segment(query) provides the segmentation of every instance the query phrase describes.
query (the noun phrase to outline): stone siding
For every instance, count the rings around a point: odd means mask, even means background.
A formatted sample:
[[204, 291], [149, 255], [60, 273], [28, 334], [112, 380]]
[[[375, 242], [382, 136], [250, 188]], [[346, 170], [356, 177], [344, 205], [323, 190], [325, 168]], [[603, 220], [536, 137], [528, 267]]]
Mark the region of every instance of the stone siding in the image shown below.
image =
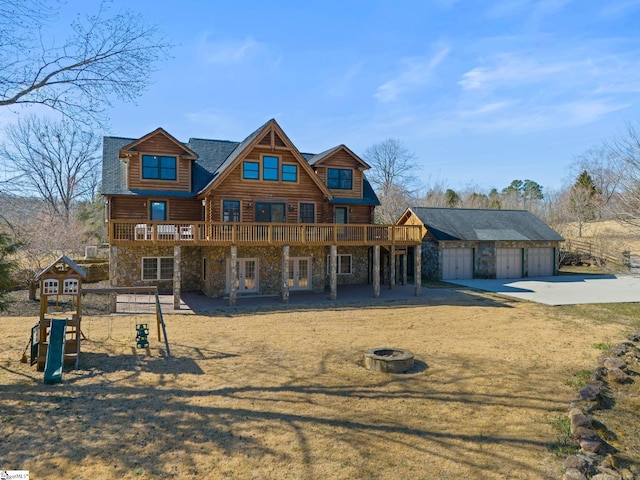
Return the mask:
[[[257, 293], [265, 295], [281, 293], [282, 271], [282, 247], [237, 247], [237, 258], [258, 258], [258, 273], [259, 289]], [[209, 247], [202, 249], [202, 254], [205, 259], [207, 267], [206, 279], [201, 282], [201, 289], [205, 295], [219, 297], [227, 295], [226, 287], [227, 275], [226, 269], [230, 254], [230, 247]], [[323, 247], [302, 246], [290, 248], [289, 257], [311, 257], [311, 271], [312, 292], [322, 292], [329, 284], [329, 277], [327, 273], [327, 257], [330, 249]], [[353, 273], [349, 275], [338, 275], [338, 284], [368, 283], [368, 247], [341, 248], [337, 249], [339, 254], [352, 254]]]
[[[142, 280], [142, 259], [146, 257], [174, 257], [173, 247], [161, 246], [143, 247], [112, 247], [112, 252], [117, 258], [111, 260], [110, 282], [112, 286], [150, 286], [157, 285], [159, 292], [171, 292], [173, 288], [173, 280]], [[181, 269], [182, 275], [181, 290], [186, 291], [195, 291], [200, 290], [200, 247], [182, 247], [181, 258]]]
[[497, 264], [496, 255], [496, 244], [493, 242], [479, 242], [475, 247], [474, 256], [475, 260], [474, 271], [474, 278], [485, 279], [496, 279], [496, 273]]
[[[227, 295], [226, 287], [227, 279], [227, 265], [231, 255], [230, 247], [181, 247], [181, 291], [202, 291], [206, 296], [219, 297]], [[160, 291], [168, 292], [173, 290], [173, 280], [142, 280], [142, 257], [174, 257], [173, 247], [161, 246], [147, 246], [145, 247], [112, 247], [111, 278], [111, 286], [136, 286], [157, 285]], [[237, 258], [258, 258], [258, 295], [280, 294], [282, 290], [282, 247], [237, 247]], [[328, 247], [302, 246], [290, 248], [289, 257], [311, 257], [311, 284], [313, 292], [322, 292], [328, 288], [330, 279], [327, 270]], [[352, 274], [338, 275], [338, 285], [355, 284], [365, 284], [369, 282], [369, 247], [338, 247], [338, 254], [350, 254], [352, 258]]]
[[[342, 285], [365, 284], [369, 283], [370, 274], [369, 271], [369, 247], [338, 247], [337, 251], [337, 255], [348, 254], [352, 255], [352, 270], [351, 274], [337, 274], [337, 284]], [[330, 249], [326, 246], [323, 258], [322, 272], [324, 273], [325, 284], [328, 288], [330, 281], [330, 277], [327, 271], [327, 265]]]
[[441, 278], [441, 257], [437, 242], [428, 240], [430, 241], [424, 241], [422, 245], [422, 261], [421, 266], [422, 278], [425, 279], [436, 280]]
[[497, 248], [523, 248], [523, 275], [528, 276], [528, 248], [556, 248], [555, 269], [557, 271], [557, 256], [558, 242], [550, 241], [525, 242], [521, 241], [477, 242], [468, 241], [464, 242], [451, 241], [439, 243], [432, 239], [425, 238], [422, 247], [422, 275], [424, 279], [433, 279], [438, 280], [442, 279], [443, 269], [443, 248], [472, 248], [474, 252], [474, 278], [483, 279], [495, 279], [497, 275]]

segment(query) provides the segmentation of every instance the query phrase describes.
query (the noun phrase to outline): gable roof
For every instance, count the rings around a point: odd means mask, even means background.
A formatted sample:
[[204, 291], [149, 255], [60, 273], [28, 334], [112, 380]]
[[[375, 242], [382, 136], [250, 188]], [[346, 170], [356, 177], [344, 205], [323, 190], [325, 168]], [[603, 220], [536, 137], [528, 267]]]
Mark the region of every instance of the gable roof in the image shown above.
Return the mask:
[[332, 199], [333, 195], [326, 185], [320, 180], [311, 168], [305, 157], [303, 157], [278, 124], [275, 119], [271, 119], [252, 133], [236, 147], [220, 166], [209, 183], [202, 189], [198, 191], [198, 194], [202, 194], [216, 183], [221, 181], [228, 175], [231, 170], [229, 167], [237, 161], [254, 146], [261, 144], [266, 135], [270, 135], [272, 147], [274, 139], [277, 136], [282, 144], [290, 150], [293, 156], [297, 159], [299, 164], [307, 173], [311, 179], [323, 193], [327, 199]]
[[[260, 142], [269, 130], [274, 131], [286, 146], [290, 148], [293, 154], [299, 161], [301, 168], [305, 169], [311, 178], [330, 201], [335, 198], [326, 185], [319, 179], [311, 167], [310, 161], [315, 158], [316, 163], [331, 153], [344, 149], [354, 157], [365, 169], [370, 167], [344, 145], [339, 145], [320, 154], [300, 153], [274, 119], [270, 119], [241, 142], [192, 138], [187, 143], [181, 143], [167, 133], [163, 129], [159, 128], [139, 139], [104, 136], [103, 141], [102, 189], [103, 195], [135, 195], [177, 197], [189, 198], [204, 193], [210, 186], [224, 178], [226, 172], [230, 171], [229, 167], [250, 148]], [[119, 156], [122, 149], [130, 149], [157, 133], [165, 135], [193, 155], [191, 192], [180, 191], [132, 190], [126, 188], [126, 166]], [[379, 205], [379, 200], [365, 177], [362, 199], [341, 199], [340, 203]]]
[[41, 280], [39, 279], [48, 273], [54, 273], [54, 269], [59, 270], [57, 267], [60, 263], [60, 267], [64, 269], [67, 267], [72, 270], [79, 275], [84, 279], [86, 278], [86, 272], [79, 266], [68, 257], [66, 255], [62, 255], [56, 259], [56, 260], [46, 267], [36, 276], [36, 280]]
[[129, 144], [124, 146], [121, 150], [131, 151], [135, 151], [139, 145], [143, 144], [146, 141], [155, 136], [163, 136], [171, 142], [183, 150], [185, 154], [183, 156], [184, 158], [193, 159], [197, 159], [197, 154], [190, 149], [184, 144], [180, 142], [162, 128], [160, 127], [144, 136], [139, 139], [135, 140]]
[[351, 156], [353, 157], [362, 169], [370, 169], [371, 167], [352, 151], [347, 147], [343, 144], [337, 146], [315, 155], [309, 155], [309, 158], [307, 158], [308, 163], [313, 166], [316, 166], [322, 163], [324, 160], [340, 150], [343, 150]]
[[451, 241], [564, 241], [563, 237], [530, 212], [523, 210], [469, 209], [438, 208], [412, 207], [405, 213], [404, 218], [411, 213], [417, 216], [427, 229], [429, 233], [438, 240]]

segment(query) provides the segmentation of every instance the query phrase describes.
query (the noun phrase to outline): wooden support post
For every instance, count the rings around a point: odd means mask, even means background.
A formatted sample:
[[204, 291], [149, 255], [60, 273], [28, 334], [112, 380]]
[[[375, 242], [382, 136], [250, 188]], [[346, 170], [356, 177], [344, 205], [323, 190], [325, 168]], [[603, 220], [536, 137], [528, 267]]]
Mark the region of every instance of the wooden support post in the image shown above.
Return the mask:
[[396, 284], [396, 264], [395, 245], [390, 245], [390, 251], [389, 274], [389, 289], [394, 289]]
[[235, 306], [237, 297], [237, 283], [238, 279], [237, 260], [237, 246], [230, 246], [231, 259], [230, 260], [230, 269], [229, 302], [229, 306]]
[[173, 280], [173, 304], [174, 310], [180, 310], [181, 288], [181, 246], [174, 246], [174, 257]]
[[330, 248], [330, 297], [329, 295], [330, 300], [337, 300], [337, 245], [331, 245]]
[[380, 295], [380, 245], [374, 245], [373, 250], [373, 297], [377, 299]]
[[282, 303], [289, 303], [289, 273], [290, 264], [289, 260], [290, 248], [289, 245], [283, 246], [282, 257]]
[[419, 244], [414, 247], [414, 286], [415, 296], [419, 296], [421, 293], [422, 271], [421, 264], [422, 266], [422, 261], [421, 244]]
[[407, 285], [408, 281], [408, 255], [405, 248], [405, 252], [402, 256], [402, 285]]

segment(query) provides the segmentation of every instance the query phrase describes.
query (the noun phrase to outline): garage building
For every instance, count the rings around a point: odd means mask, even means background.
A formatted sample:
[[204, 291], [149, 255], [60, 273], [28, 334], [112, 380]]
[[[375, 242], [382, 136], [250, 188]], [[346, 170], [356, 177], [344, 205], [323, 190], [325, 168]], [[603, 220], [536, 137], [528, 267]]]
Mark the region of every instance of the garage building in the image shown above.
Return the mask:
[[565, 239], [529, 211], [520, 210], [469, 209], [434, 208], [415, 207], [407, 209], [397, 223], [402, 224], [422, 225], [426, 230], [422, 247], [422, 277], [443, 280], [482, 278], [517, 278], [551, 276], [557, 274], [559, 244]]

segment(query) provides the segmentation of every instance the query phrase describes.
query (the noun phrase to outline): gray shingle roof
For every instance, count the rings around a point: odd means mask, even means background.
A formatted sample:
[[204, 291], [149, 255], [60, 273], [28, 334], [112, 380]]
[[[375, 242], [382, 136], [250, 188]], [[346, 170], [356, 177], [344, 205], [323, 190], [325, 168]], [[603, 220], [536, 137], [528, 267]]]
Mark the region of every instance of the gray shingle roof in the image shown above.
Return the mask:
[[250, 134], [249, 136], [235, 146], [229, 153], [219, 164], [215, 170], [213, 170], [213, 174], [207, 182], [199, 189], [195, 189], [195, 192], [198, 193], [209, 185], [219, 173], [223, 172], [235, 160], [266, 126], [271, 121], [269, 121]]
[[438, 240], [495, 241], [564, 241], [563, 237], [530, 212], [523, 210], [466, 209], [412, 207], [411, 209], [423, 223], [430, 233]]
[[126, 169], [124, 164], [119, 158], [119, 150], [134, 141], [136, 139], [116, 137], [104, 137], [103, 142], [102, 186], [102, 193], [110, 195], [115, 194], [133, 194], [126, 189]]
[[192, 180], [193, 182], [192, 189], [195, 194], [203, 189], [214, 179], [216, 172], [220, 171], [222, 166], [225, 161], [237, 148], [241, 144], [238, 142], [213, 140], [199, 139], [190, 139], [187, 144], [189, 148], [198, 154], [198, 158], [193, 166], [192, 173]]
[[[204, 190], [217, 176], [225, 170], [264, 129], [271, 121], [271, 119], [253, 132], [241, 142], [219, 140], [197, 139], [192, 138], [188, 142], [183, 144], [199, 156], [193, 164], [192, 171], [192, 185], [191, 192], [164, 192], [141, 190], [126, 190], [126, 167], [119, 157], [119, 150], [138, 139], [105, 136], [103, 140], [102, 193], [106, 195], [137, 195], [154, 196], [193, 197]], [[365, 177], [363, 199], [344, 199], [340, 203], [379, 205], [380, 203], [375, 193]], [[316, 158], [325, 158], [326, 154], [342, 147], [338, 146], [317, 155], [306, 153], [301, 155], [309, 162]]]
[[367, 179], [363, 176], [363, 198], [343, 198], [335, 197], [329, 202], [330, 204], [359, 205], [373, 205], [377, 206], [381, 204], [372, 187]]

